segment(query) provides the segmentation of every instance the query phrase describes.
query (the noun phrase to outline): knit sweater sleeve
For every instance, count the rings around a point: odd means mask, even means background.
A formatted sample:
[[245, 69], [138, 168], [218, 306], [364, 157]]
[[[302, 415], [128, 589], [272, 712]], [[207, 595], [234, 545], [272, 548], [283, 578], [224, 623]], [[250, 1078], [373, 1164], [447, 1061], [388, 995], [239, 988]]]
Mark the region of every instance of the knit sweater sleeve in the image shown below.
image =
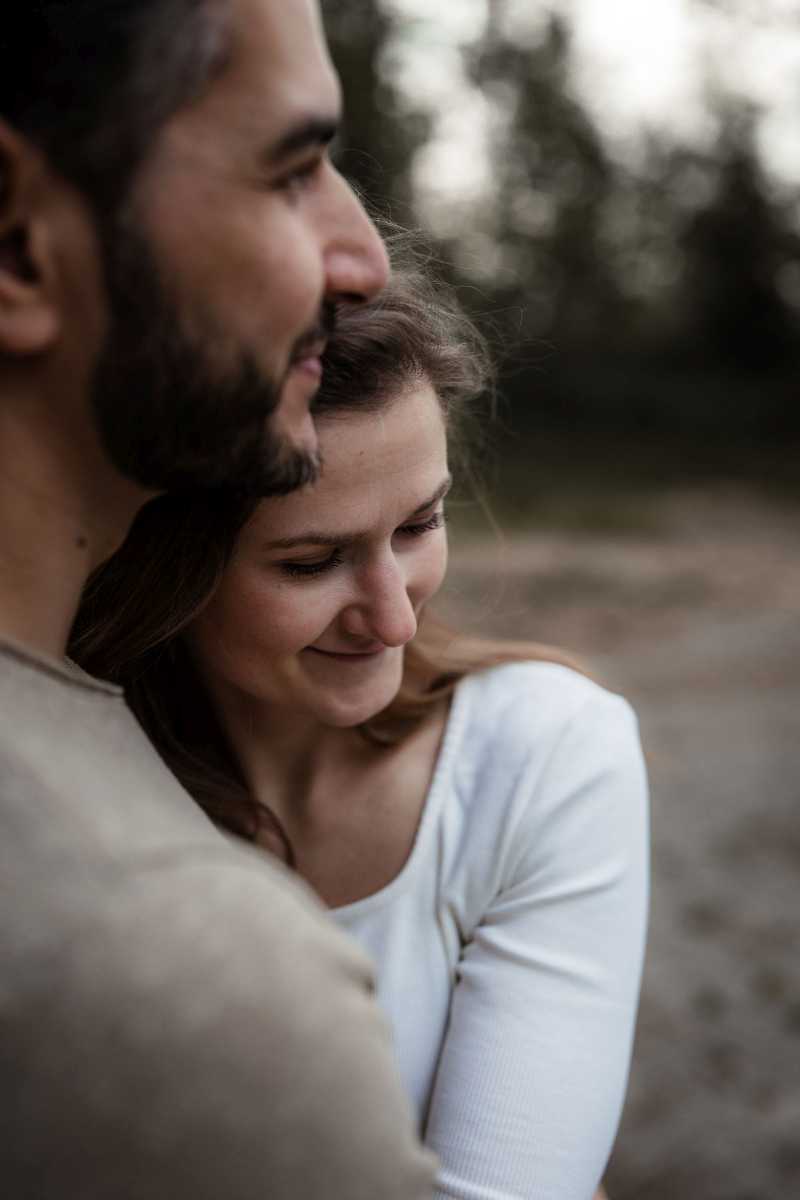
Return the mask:
[[564, 724], [547, 756], [528, 755], [513, 784], [496, 889], [463, 947], [427, 1124], [426, 1141], [441, 1159], [437, 1200], [590, 1200], [604, 1170], [619, 1120], [628, 1074], [642, 964], [647, 901], [647, 788], [634, 717], [622, 699], [595, 688]]

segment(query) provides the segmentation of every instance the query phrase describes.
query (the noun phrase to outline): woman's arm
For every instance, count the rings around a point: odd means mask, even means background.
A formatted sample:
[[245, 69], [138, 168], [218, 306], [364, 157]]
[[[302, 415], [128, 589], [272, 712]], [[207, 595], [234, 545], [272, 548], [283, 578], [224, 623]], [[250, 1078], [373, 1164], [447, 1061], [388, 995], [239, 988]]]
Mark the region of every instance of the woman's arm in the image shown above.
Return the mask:
[[597, 1188], [615, 1137], [627, 1080], [642, 962], [647, 896], [647, 830], [646, 781], [634, 718], [624, 700], [595, 691], [563, 731], [543, 771], [522, 770], [513, 807], [516, 820], [500, 887], [463, 951], [427, 1125], [427, 1143], [440, 1157], [438, 1200], [589, 1200]]

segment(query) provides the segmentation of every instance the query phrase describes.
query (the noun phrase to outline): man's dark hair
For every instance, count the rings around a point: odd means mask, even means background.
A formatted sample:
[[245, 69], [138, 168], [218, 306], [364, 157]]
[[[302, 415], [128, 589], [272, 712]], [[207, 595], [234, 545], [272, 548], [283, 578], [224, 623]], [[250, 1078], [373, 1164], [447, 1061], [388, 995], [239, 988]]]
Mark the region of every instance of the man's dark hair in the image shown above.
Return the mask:
[[99, 215], [117, 211], [158, 130], [174, 112], [199, 94], [226, 61], [230, 37], [228, 0], [22, 0], [7, 17], [0, 32], [0, 116], [44, 151], [53, 167], [80, 190]]

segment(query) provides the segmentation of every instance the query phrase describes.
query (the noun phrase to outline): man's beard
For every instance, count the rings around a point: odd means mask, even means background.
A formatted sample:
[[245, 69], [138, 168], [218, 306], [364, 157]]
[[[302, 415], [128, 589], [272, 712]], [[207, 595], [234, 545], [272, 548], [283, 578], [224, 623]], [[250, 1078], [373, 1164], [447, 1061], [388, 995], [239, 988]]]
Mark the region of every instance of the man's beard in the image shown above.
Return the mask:
[[[109, 332], [94, 369], [92, 396], [96, 425], [106, 451], [119, 472], [150, 490], [163, 491], [226, 487], [254, 497], [288, 492], [315, 480], [319, 471], [316, 457], [276, 438], [269, 430], [269, 418], [279, 402], [283, 380], [268, 379], [250, 351], [237, 347], [236, 366], [223, 371], [213, 363], [209, 338], [203, 343], [183, 330], [179, 311], [163, 287], [147, 238], [116, 223], [105, 238], [105, 262], [109, 303]], [[302, 356], [303, 346], [330, 335], [333, 324], [333, 305], [322, 309], [317, 327], [305, 333], [293, 349], [292, 360]]]

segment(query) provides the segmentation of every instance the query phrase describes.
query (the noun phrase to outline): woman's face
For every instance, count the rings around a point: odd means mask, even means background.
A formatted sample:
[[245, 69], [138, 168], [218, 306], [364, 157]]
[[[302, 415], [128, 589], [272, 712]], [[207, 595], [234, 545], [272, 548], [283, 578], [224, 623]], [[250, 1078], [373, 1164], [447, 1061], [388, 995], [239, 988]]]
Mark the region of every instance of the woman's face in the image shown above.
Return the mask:
[[240, 534], [229, 565], [214, 596], [190, 629], [190, 640], [204, 674], [220, 704], [248, 700], [340, 727], [352, 726], [373, 717], [393, 700], [402, 680], [404, 648], [416, 632], [419, 610], [440, 587], [446, 568], [447, 547], [442, 503], [449, 484], [445, 429], [439, 401], [428, 382], [417, 381], [377, 413], [330, 416], [320, 422], [319, 439], [324, 465], [319, 483], [288, 495], [263, 500]]

